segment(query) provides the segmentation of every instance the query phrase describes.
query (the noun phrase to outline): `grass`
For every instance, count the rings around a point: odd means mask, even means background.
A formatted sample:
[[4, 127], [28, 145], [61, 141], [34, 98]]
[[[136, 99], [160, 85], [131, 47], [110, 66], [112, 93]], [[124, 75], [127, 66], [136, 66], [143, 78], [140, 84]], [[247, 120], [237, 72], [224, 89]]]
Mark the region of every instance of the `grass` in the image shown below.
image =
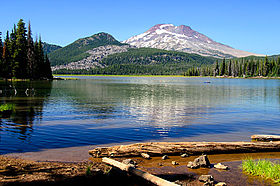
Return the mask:
[[14, 104], [3, 104], [1, 105], [0, 106], [0, 112], [9, 111], [13, 111], [14, 109]]
[[242, 168], [245, 173], [256, 176], [260, 176], [264, 178], [273, 180], [275, 182], [280, 183], [280, 166], [279, 162], [272, 162], [268, 160], [262, 160], [254, 161], [254, 160], [250, 158], [243, 161], [242, 162]]

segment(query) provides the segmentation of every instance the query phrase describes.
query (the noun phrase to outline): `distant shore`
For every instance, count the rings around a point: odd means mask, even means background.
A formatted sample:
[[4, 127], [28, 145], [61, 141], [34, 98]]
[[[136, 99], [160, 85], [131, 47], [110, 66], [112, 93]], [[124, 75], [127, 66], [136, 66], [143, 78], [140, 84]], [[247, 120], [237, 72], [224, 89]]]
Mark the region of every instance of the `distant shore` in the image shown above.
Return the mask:
[[186, 77], [188, 76], [178, 75], [111, 75], [103, 74], [105, 75], [99, 74], [94, 74], [90, 75], [86, 74], [85, 75], [81, 74], [53, 74], [54, 77], [65, 76], [90, 76], [88, 77], [95, 76], [100, 77], [104, 76], [113, 77]]
[[54, 77], [65, 76], [87, 76], [89, 77], [93, 76], [100, 77], [106, 76], [104, 77], [178, 77], [195, 78], [220, 78], [237, 79], [280, 79], [280, 77], [265, 77], [261, 76], [249, 77], [242, 77], [224, 76], [193, 76], [175, 75], [119, 75], [95, 74], [90, 75], [86, 74], [53, 74]]

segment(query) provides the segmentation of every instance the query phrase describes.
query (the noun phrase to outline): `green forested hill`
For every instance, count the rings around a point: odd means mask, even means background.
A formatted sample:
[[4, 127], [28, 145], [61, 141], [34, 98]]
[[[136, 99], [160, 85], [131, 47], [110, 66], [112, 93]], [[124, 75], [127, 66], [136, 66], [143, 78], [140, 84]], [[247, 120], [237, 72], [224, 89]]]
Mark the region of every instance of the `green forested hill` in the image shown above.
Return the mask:
[[106, 67], [102, 68], [98, 67], [90, 70], [74, 70], [72, 71], [60, 70], [54, 73], [64, 73], [87, 74], [111, 74], [120, 75], [124, 74], [128, 75], [132, 74], [161, 75], [182, 75], [185, 71], [191, 67], [212, 64], [218, 59], [211, 57], [206, 57], [195, 54], [183, 53], [185, 52], [168, 51], [159, 49], [145, 48], [133, 48], [128, 50], [128, 52], [119, 53], [110, 55], [102, 60], [100, 63]]
[[56, 65], [67, 64], [71, 62], [78, 61], [84, 58], [89, 56], [89, 54], [85, 52], [87, 51], [100, 46], [109, 45], [125, 45], [118, 41], [112, 36], [110, 34], [104, 33], [102, 32], [85, 38], [79, 39], [71, 44], [57, 50], [49, 54], [50, 61], [52, 66]]
[[62, 47], [57, 45], [51, 44], [44, 42], [42, 44], [44, 53], [47, 54], [48, 54], [58, 49], [62, 48]]

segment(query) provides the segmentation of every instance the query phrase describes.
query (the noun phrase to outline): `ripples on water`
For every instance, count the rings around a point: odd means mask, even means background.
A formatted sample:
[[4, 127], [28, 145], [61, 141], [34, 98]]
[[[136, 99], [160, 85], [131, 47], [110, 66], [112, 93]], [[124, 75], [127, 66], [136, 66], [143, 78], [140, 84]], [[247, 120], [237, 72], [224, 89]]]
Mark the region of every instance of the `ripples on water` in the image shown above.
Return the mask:
[[[11, 103], [15, 104], [15, 110], [8, 116], [0, 118], [0, 153], [35, 151], [42, 149], [127, 142], [154, 141], [229, 141], [250, 140], [250, 135], [259, 133], [264, 134], [280, 134], [279, 124], [280, 118], [280, 80], [244, 79], [223, 79], [168, 77], [79, 77], [81, 80], [75, 80], [44, 82], [16, 82], [12, 85], [17, 88], [17, 95], [3, 91], [0, 95], [0, 104]], [[35, 88], [35, 95], [27, 96], [25, 92], [26, 88]], [[5, 90], [8, 86], [4, 82], [0, 82], [0, 89]], [[212, 83], [203, 83], [208, 81]]]

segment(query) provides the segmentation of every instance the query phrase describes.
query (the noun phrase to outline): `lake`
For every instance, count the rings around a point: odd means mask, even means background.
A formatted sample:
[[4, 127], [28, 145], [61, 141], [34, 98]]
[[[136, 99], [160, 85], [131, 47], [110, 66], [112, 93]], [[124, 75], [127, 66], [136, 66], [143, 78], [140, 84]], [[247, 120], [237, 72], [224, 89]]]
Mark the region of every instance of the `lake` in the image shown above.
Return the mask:
[[11, 114], [2, 115], [0, 119], [0, 154], [37, 151], [44, 149], [84, 146], [89, 145], [101, 145], [130, 142], [159, 141], [249, 141], [252, 134], [280, 134], [280, 79], [229, 79], [207, 78], [163, 77], [127, 77], [77, 76], [78, 80], [56, 80], [52, 82], [44, 81], [7, 83], [3, 81], [0, 82], [0, 103], [14, 104], [14, 109]]

